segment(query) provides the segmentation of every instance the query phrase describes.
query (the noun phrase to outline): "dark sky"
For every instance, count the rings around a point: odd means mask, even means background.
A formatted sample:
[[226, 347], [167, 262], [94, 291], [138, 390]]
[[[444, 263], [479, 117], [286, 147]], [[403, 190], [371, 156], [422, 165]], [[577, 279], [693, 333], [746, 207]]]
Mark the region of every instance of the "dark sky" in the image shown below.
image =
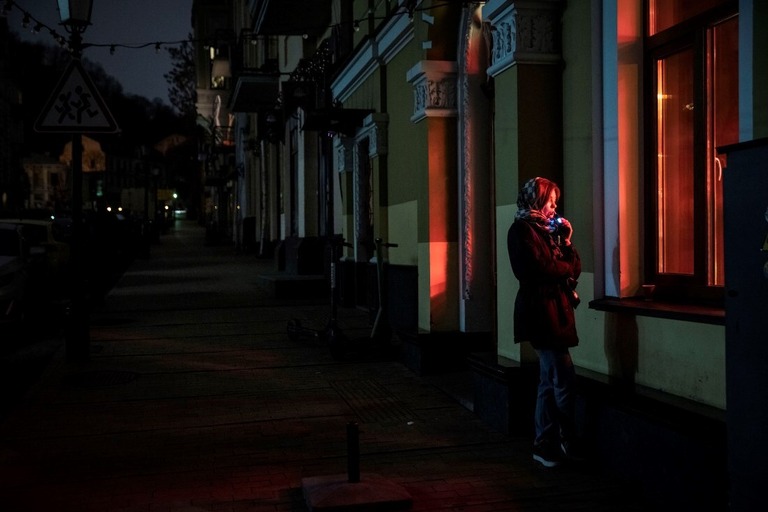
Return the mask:
[[[171, 62], [167, 51], [163, 49], [158, 53], [155, 48], [154, 42], [172, 42], [186, 39], [191, 30], [191, 8], [193, 0], [93, 0], [92, 24], [84, 33], [84, 42], [93, 44], [138, 45], [153, 43], [143, 49], [117, 48], [112, 56], [108, 47], [91, 47], [84, 50], [83, 56], [102, 65], [107, 73], [116, 78], [123, 86], [126, 93], [144, 96], [151, 100], [158, 98], [168, 104], [168, 85], [163, 75], [170, 70]], [[22, 28], [23, 9], [36, 19], [66, 37], [67, 33], [60, 24], [56, 0], [14, 0], [16, 5], [9, 16], [9, 28], [28, 40], [55, 43], [46, 29], [37, 34], [32, 33], [33, 21], [27, 29]]]

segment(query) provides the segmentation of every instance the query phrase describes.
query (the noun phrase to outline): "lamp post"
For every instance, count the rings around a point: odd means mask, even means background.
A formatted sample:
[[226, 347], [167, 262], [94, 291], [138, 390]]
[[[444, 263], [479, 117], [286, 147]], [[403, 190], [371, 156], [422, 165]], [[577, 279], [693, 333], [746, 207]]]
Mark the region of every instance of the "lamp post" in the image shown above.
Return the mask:
[[[72, 140], [72, 236], [71, 253], [73, 272], [70, 308], [68, 314], [65, 337], [66, 358], [73, 362], [82, 362], [89, 358], [90, 347], [88, 317], [84, 273], [84, 248], [83, 201], [82, 186], [83, 182], [82, 159], [82, 133], [74, 133]], [[92, 8], [92, 0], [57, 0], [61, 24], [69, 34], [69, 45], [73, 60], [79, 60], [82, 52], [82, 35], [90, 24]]]
[[82, 45], [82, 35], [90, 24], [93, 0], [57, 0], [59, 14], [61, 20], [61, 24], [70, 35], [69, 46], [74, 58], [79, 59], [81, 55]]

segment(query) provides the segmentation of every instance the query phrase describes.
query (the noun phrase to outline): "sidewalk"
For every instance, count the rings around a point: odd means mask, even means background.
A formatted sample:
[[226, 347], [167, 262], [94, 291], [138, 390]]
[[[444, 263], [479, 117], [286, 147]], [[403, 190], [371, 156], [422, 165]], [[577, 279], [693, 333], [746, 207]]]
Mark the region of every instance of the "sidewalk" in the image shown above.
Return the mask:
[[[231, 247], [205, 247], [203, 228], [183, 220], [152, 249], [151, 259], [137, 260], [91, 318], [91, 359], [78, 365], [65, 361], [63, 346], [23, 403], [0, 424], [0, 510], [7, 512], [308, 511], [302, 480], [347, 472], [347, 423], [356, 421], [360, 427], [360, 474], [377, 474], [404, 489], [412, 497], [412, 510], [513, 511], [642, 511], [629, 490], [591, 468], [565, 467], [547, 471], [532, 462], [529, 441], [493, 432], [453, 398], [396, 361], [369, 358], [357, 361], [335, 361], [326, 346], [287, 338], [287, 321], [300, 318], [302, 325], [322, 327], [329, 314], [328, 305], [316, 300], [279, 300], [269, 297], [258, 276], [271, 271], [272, 263], [234, 252]], [[342, 308], [339, 314], [342, 329], [351, 334], [367, 332], [367, 313]]]

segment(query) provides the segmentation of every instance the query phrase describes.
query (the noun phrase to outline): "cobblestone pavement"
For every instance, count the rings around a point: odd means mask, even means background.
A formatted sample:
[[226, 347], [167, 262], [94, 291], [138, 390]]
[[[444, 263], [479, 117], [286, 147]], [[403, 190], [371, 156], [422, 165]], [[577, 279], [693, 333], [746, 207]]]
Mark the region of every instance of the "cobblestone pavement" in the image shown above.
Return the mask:
[[[304, 325], [322, 327], [330, 310], [322, 300], [276, 300], [259, 276], [271, 272], [274, 263], [221, 246], [205, 246], [203, 229], [191, 221], [177, 221], [176, 227], [152, 248], [151, 258], [137, 260], [90, 318], [90, 360], [78, 363], [66, 361], [63, 343], [37, 382], [0, 422], [0, 510], [7, 512], [308, 511], [301, 479], [347, 472], [347, 424], [358, 424], [361, 475], [376, 474], [403, 488], [412, 498], [412, 511], [622, 511], [643, 510], [630, 490], [592, 467], [565, 467], [546, 471], [531, 460], [528, 440], [494, 432], [452, 397], [393, 358], [371, 356], [347, 360], [334, 359], [326, 346], [313, 341], [290, 340], [285, 325], [298, 318]], [[369, 314], [355, 309], [340, 310], [341, 328], [352, 335], [367, 333]], [[361, 340], [361, 354], [373, 353]]]

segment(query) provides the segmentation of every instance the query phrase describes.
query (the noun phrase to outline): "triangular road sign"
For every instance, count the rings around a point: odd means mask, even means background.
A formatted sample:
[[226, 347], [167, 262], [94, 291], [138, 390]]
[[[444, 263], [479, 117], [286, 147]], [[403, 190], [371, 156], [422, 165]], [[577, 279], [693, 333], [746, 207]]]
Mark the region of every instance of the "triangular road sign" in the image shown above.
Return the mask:
[[34, 125], [34, 129], [39, 132], [76, 133], [93, 133], [97, 132], [110, 133], [119, 131], [115, 121], [95, 86], [83, 68], [79, 60], [73, 60], [65, 71], [51, 96]]

